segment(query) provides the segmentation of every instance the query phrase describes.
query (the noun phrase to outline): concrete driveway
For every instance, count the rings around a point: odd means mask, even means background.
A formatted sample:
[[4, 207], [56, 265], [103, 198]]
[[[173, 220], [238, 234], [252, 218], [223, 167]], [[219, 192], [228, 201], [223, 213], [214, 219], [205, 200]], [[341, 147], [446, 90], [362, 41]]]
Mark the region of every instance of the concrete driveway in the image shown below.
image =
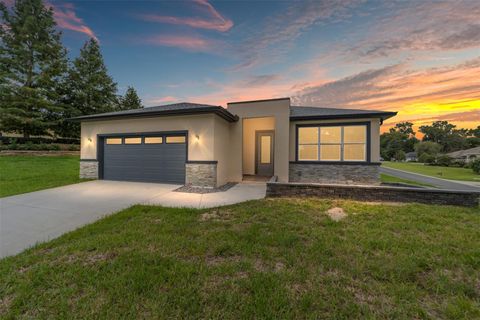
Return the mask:
[[135, 204], [147, 204], [177, 207], [207, 208], [236, 203], [254, 199], [262, 199], [265, 195], [265, 184], [253, 183], [237, 185], [225, 192], [205, 194], [200, 194], [173, 192], [180, 185], [108, 181], [98, 180], [8, 197], [0, 199], [0, 257], [16, 254], [37, 243], [52, 239], [86, 224], [96, 221], [100, 218]]

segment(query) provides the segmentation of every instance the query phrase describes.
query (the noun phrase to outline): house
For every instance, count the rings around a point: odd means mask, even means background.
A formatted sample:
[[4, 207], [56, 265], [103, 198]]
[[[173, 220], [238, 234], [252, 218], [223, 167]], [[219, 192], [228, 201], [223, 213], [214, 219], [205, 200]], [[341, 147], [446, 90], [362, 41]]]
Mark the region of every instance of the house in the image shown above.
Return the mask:
[[405, 154], [405, 160], [408, 162], [413, 162], [417, 161], [417, 153], [415, 152], [409, 152]]
[[182, 184], [204, 187], [217, 187], [229, 182], [239, 182], [249, 176], [275, 177], [281, 182], [306, 182], [354, 184], [379, 184], [379, 136], [380, 126], [385, 119], [395, 116], [397, 112], [293, 106], [289, 98], [266, 100], [232, 102], [227, 104], [227, 108], [205, 104], [185, 103], [83, 116], [74, 119], [81, 122], [81, 149], [80, 176], [85, 178]]
[[480, 147], [476, 147], [470, 149], [457, 151], [446, 154], [448, 156], [454, 159], [455, 160], [467, 163], [471, 162], [477, 159], [480, 159]]

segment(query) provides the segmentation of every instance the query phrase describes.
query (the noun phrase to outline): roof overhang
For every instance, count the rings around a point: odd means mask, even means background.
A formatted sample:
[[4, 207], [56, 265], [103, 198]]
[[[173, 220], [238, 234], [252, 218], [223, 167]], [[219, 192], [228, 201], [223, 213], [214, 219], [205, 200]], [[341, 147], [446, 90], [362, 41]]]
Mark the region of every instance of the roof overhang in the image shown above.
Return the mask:
[[66, 120], [72, 121], [76, 121], [80, 122], [85, 121], [92, 121], [115, 120], [137, 118], [146, 118], [153, 117], [174, 116], [193, 115], [202, 114], [215, 114], [229, 122], [235, 122], [239, 119], [237, 115], [234, 115], [227, 111], [225, 108], [212, 106], [213, 107], [208, 107], [191, 109], [169, 110], [148, 111], [148, 107], [144, 112], [131, 113], [119, 114], [108, 114], [88, 115], [70, 118]]
[[308, 115], [294, 116], [290, 116], [290, 121], [297, 121], [318, 120], [324, 120], [347, 119], [356, 119], [375, 118], [379, 118], [382, 122], [387, 119], [397, 115], [397, 112], [376, 112], [372, 113], [353, 114], [327, 115]]

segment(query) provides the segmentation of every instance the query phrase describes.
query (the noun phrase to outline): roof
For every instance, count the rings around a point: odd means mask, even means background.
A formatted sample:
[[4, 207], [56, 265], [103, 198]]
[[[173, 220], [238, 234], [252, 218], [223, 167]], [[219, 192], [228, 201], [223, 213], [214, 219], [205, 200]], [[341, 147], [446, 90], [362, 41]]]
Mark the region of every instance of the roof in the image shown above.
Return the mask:
[[449, 153], [447, 155], [453, 158], [457, 158], [472, 155], [480, 155], [480, 147], [474, 147], [474, 148], [463, 150], [461, 150]]
[[[88, 115], [72, 118], [69, 120], [82, 121], [107, 120], [112, 119], [142, 117], [165, 116], [180, 115], [187, 115], [213, 113], [230, 122], [234, 122], [238, 120], [238, 116], [231, 113], [226, 109], [220, 106], [183, 102], [180, 103], [120, 111]], [[374, 118], [387, 119], [396, 115], [396, 112], [350, 109], [340, 109], [304, 106], [290, 106], [290, 120], [297, 120], [335, 119]], [[267, 101], [283, 100], [288, 98], [278, 98], [280, 99], [261, 100], [253, 101], [235, 102], [232, 104], [239, 103], [245, 103]]]
[[408, 157], [417, 157], [417, 153], [414, 151], [412, 152], [408, 152], [405, 154], [407, 158]]
[[256, 100], [242, 101], [228, 102], [227, 105], [236, 104], [256, 103], [261, 102], [277, 101], [282, 100], [290, 100], [290, 98], [288, 97], [284, 97], [282, 98], [278, 98], [266, 99]]
[[380, 118], [383, 120], [396, 116], [397, 112], [367, 110], [352, 109], [314, 107], [308, 106], [290, 106], [290, 120], [304, 120], [327, 119], [341, 119], [362, 118], [371, 117]]
[[197, 114], [213, 113], [230, 122], [234, 122], [238, 120], [237, 116], [230, 113], [224, 108], [220, 106], [183, 102], [182, 103], [178, 103], [166, 105], [121, 111], [112, 112], [89, 115], [72, 118], [70, 120], [84, 121], [89, 120], [101, 120], [123, 118], [143, 117], [162, 116]]

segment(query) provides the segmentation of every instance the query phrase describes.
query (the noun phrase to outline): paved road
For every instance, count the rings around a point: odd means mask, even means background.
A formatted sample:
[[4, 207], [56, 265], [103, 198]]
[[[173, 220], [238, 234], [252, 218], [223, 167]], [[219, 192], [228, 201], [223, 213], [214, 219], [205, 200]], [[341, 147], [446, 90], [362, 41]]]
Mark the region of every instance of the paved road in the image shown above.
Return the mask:
[[91, 223], [107, 215], [136, 204], [145, 204], [180, 207], [207, 208], [236, 203], [265, 197], [266, 184], [252, 183], [241, 183], [224, 192], [201, 194], [174, 192], [179, 186], [164, 184], [109, 181], [98, 180], [18, 195], [0, 199], [0, 258], [18, 253], [38, 243], [52, 239], [86, 224]]
[[478, 187], [471, 185], [458, 182], [454, 182], [449, 180], [437, 178], [419, 174], [404, 171], [385, 167], [381, 167], [379, 172], [400, 178], [405, 179], [411, 180], [432, 185], [438, 188], [443, 189], [455, 190], [468, 191], [480, 191], [480, 187]]

